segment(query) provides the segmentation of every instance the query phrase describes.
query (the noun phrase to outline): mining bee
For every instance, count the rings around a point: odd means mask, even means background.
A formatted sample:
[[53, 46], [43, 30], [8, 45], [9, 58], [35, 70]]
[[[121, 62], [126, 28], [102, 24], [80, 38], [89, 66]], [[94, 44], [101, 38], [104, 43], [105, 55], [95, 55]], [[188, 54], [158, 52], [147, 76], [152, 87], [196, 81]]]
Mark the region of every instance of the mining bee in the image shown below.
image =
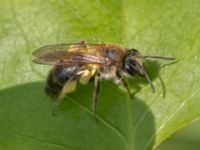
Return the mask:
[[132, 97], [131, 92], [129, 88], [127, 83], [124, 78], [127, 76], [133, 76], [138, 75], [146, 78], [151, 87], [152, 91], [155, 92], [155, 89], [145, 69], [144, 64], [144, 60], [148, 58], [152, 58], [170, 60], [174, 60], [174, 58], [165, 57], [157, 56], [142, 56], [138, 50], [125, 48], [121, 46], [114, 44], [94, 44], [83, 42], [67, 44], [69, 43], [47, 45], [40, 48], [33, 52], [33, 56], [37, 57], [33, 61], [34, 63], [41, 64], [54, 65], [53, 69], [50, 71], [46, 81], [45, 90], [48, 95], [56, 99], [55, 104], [55, 108], [62, 102], [65, 95], [74, 91], [76, 87], [77, 80], [79, 80], [81, 84], [87, 84], [93, 77], [95, 86], [93, 93], [93, 103], [92, 108], [95, 118], [96, 116], [96, 109], [99, 95], [100, 91], [100, 80], [114, 80], [123, 86], [126, 90], [130, 97]]

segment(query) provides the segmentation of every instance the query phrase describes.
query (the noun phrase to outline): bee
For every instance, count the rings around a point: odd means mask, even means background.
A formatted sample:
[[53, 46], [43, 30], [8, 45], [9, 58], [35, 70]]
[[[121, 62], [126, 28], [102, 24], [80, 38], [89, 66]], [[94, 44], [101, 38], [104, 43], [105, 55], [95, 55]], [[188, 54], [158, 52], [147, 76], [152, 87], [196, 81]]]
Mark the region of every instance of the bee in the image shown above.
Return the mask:
[[96, 111], [99, 93], [100, 93], [101, 80], [115, 80], [124, 87], [131, 98], [132, 98], [131, 92], [125, 79], [126, 76], [133, 76], [138, 75], [146, 78], [153, 92], [155, 92], [155, 88], [145, 69], [144, 60], [148, 58], [152, 58], [170, 60], [174, 60], [174, 58], [158, 56], [142, 56], [138, 50], [126, 48], [119, 45], [113, 44], [93, 44], [82, 41], [81, 42], [68, 44], [69, 43], [47, 45], [40, 48], [33, 52], [34, 59], [33, 62], [39, 64], [54, 65], [53, 69], [51, 69], [49, 73], [46, 81], [45, 90], [47, 95], [56, 99], [55, 104], [55, 108], [62, 102], [66, 94], [73, 92], [76, 88], [77, 81], [79, 80], [81, 84], [87, 84], [90, 80], [94, 78], [94, 85], [92, 110], [96, 118]]

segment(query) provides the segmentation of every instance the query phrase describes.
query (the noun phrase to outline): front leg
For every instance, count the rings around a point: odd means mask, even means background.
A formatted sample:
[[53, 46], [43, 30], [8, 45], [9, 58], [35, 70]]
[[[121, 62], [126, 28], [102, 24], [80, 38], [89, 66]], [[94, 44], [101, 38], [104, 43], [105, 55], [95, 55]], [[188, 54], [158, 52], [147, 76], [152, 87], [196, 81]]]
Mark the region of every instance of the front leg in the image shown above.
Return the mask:
[[128, 84], [125, 80], [120, 74], [121, 73], [117, 72], [117, 79], [118, 79], [120, 84], [122, 84], [122, 85], [126, 90], [132, 100], [133, 97], [130, 90], [128, 86]]
[[100, 92], [100, 75], [98, 74], [95, 78], [95, 88], [93, 92], [93, 103], [92, 108], [94, 116], [94, 117], [97, 121], [96, 114], [96, 110], [98, 101], [98, 97]]

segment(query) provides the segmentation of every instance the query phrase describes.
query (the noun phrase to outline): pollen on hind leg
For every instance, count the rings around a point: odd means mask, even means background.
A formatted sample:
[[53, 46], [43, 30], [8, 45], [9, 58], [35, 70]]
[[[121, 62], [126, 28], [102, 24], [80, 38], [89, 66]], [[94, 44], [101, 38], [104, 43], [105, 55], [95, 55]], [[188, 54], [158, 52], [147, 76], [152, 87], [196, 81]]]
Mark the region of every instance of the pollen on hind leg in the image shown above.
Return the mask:
[[63, 99], [66, 95], [67, 94], [72, 92], [76, 90], [76, 85], [77, 81], [75, 80], [68, 82], [64, 85], [60, 94], [58, 97], [58, 99]]
[[87, 84], [88, 83], [90, 78], [91, 78], [91, 72], [88, 70], [84, 70], [82, 73], [81, 78], [80, 76], [80, 80], [79, 78], [81, 84]]
[[81, 75], [79, 80], [81, 84], [85, 84], [84, 85], [88, 83], [90, 80], [95, 74], [97, 70], [97, 66], [95, 65], [88, 65], [88, 69], [83, 70], [79, 72], [77, 72]]

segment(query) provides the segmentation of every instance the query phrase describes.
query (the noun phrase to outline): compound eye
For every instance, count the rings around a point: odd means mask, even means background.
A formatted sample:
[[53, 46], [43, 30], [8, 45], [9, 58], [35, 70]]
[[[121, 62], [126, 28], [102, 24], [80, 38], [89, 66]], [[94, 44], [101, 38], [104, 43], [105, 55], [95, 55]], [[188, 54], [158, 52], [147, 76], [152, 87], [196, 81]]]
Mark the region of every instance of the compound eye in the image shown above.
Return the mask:
[[132, 61], [130, 65], [131, 65], [131, 67], [135, 68], [137, 65], [135, 61]]
[[125, 66], [124, 67], [126, 72], [130, 74], [131, 75], [135, 75], [136, 73], [136, 64], [132, 57], [130, 57], [126, 59], [125, 62]]

